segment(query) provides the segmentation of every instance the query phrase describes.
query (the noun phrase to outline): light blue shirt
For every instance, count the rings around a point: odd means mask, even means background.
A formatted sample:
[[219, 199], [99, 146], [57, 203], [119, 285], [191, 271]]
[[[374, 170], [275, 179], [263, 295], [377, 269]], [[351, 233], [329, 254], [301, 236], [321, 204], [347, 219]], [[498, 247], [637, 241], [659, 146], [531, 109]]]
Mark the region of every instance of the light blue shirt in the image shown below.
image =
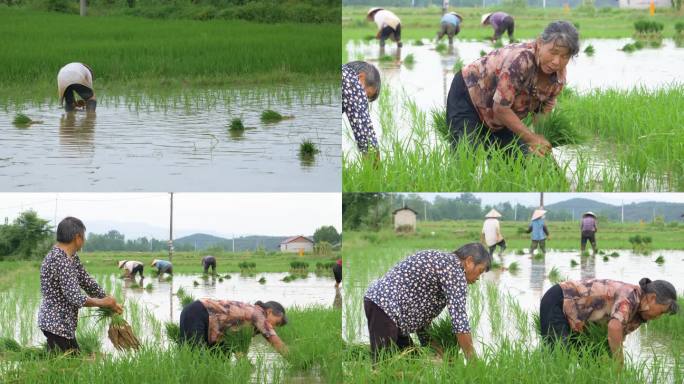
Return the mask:
[[172, 266], [172, 265], [169, 261], [163, 260], [157, 260], [156, 267], [160, 272], [164, 272], [169, 270]]
[[532, 230], [531, 240], [539, 241], [540, 240], [545, 240], [546, 236], [544, 232], [544, 221], [543, 217], [538, 219], [534, 220], [531, 222]]
[[442, 17], [441, 22], [444, 23], [448, 23], [457, 26], [460, 24], [460, 20], [458, 17], [451, 13], [447, 13]]

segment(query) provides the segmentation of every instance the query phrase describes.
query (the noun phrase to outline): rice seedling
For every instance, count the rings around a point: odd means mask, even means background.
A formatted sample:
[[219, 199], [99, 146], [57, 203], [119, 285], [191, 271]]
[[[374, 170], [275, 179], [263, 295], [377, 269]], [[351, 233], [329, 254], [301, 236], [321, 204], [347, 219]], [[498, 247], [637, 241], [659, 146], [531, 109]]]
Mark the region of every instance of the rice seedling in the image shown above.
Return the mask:
[[169, 282], [173, 280], [173, 276], [172, 275], [168, 275], [164, 277], [164, 280], [167, 282]]
[[283, 115], [278, 112], [271, 110], [266, 110], [262, 112], [261, 117], [261, 121], [264, 123], [274, 123], [279, 122], [283, 120], [289, 119], [293, 119], [295, 117], [293, 116], [289, 116]]
[[491, 266], [490, 264], [490, 269], [493, 270], [498, 270], [502, 268], [502, 264], [496, 261], [492, 261]]
[[331, 262], [327, 262], [321, 263], [323, 262], [317, 262], [316, 265], [316, 269], [319, 270], [325, 270], [332, 269], [336, 264], [336, 262], [332, 261]]
[[441, 42], [436, 45], [435, 50], [440, 53], [445, 53], [447, 50], [448, 48], [446, 43]]
[[588, 257], [592, 254], [590, 252], [585, 250], [586, 251], [581, 252], [580, 256], [583, 257]]
[[554, 284], [557, 283], [562, 280], [562, 278], [560, 274], [560, 272], [556, 266], [552, 267], [547, 277], [548, 277], [549, 281]]
[[121, 350], [135, 349], [136, 351], [140, 346], [140, 342], [133, 332], [131, 327], [122, 315], [118, 314], [109, 308], [98, 308], [96, 311], [96, 316], [99, 321], [109, 320], [108, 337], [116, 349]]
[[422, 40], [423, 39], [416, 39], [418, 40], [414, 40], [413, 43], [414, 46], [424, 46], [424, 44]]
[[14, 118], [13, 121], [13, 125], [14, 125], [19, 128], [26, 128], [33, 124], [40, 124], [43, 122], [41, 121], [35, 121], [26, 115], [22, 113], [18, 113]]
[[[256, 267], [256, 263], [252, 262], [242, 262], [238, 263], [238, 268], [240, 268], [241, 272], [242, 272], [246, 273], [255, 271]], [[225, 278], [229, 278], [230, 275], [226, 275]]]
[[218, 283], [223, 283], [224, 282], [224, 278], [223, 277], [219, 277], [218, 281], [220, 282]]
[[395, 59], [395, 57], [391, 55], [381, 55], [378, 60], [382, 63], [389, 63], [394, 61]]
[[556, 108], [549, 114], [539, 118], [534, 124], [534, 132], [543, 136], [550, 142], [553, 147], [557, 147], [572, 144], [578, 144], [583, 143], [584, 139], [578, 129], [574, 126], [572, 124], [568, 116], [563, 114], [560, 108]]
[[512, 273], [514, 274], [518, 272], [520, 268], [519, 265], [520, 264], [516, 261], [510, 263], [507, 269]]
[[683, 34], [684, 32], [684, 22], [680, 21], [675, 23], [674, 28], [677, 34]]
[[292, 271], [299, 272], [303, 272], [307, 271], [309, 267], [309, 263], [300, 261], [294, 261], [290, 262], [290, 270]]
[[415, 58], [413, 54], [410, 54], [406, 55], [403, 61], [403, 63], [407, 65], [407, 66], [411, 66], [415, 64]]
[[266, 281], [265, 277], [262, 276], [258, 281], [259, 283], [263, 285], [264, 283], [265, 285]]
[[665, 258], [661, 255], [660, 255], [655, 259], [655, 263], [659, 264], [660, 265], [661, 265], [665, 263]]
[[608, 262], [610, 260], [608, 256], [603, 256], [603, 260], [604, 262]]
[[614, 251], [608, 255], [611, 257], [615, 257], [614, 258], [621, 256], [620, 255], [618, 252]]
[[148, 291], [152, 291], [153, 289], [154, 288], [152, 283], [148, 283], [145, 287], [145, 290]]
[[169, 321], [164, 324], [165, 328], [165, 332], [167, 336], [168, 340], [169, 340], [175, 344], [180, 344], [180, 328], [178, 324]]
[[656, 21], [648, 20], [639, 20], [634, 23], [634, 27], [637, 35], [640, 37], [648, 36], [659, 35], [664, 28], [664, 24], [660, 22]]
[[316, 144], [310, 140], [306, 139], [300, 144], [299, 154], [301, 158], [313, 158], [314, 156], [320, 152], [316, 146]]
[[245, 128], [241, 119], [239, 118], [233, 118], [230, 123], [229, 128], [230, 131], [235, 132], [242, 132], [246, 129]]
[[462, 59], [460, 58], [456, 60], [456, 61], [453, 68], [454, 72], [457, 73], [461, 71], [464, 66], [464, 63]]
[[483, 57], [487, 55], [487, 52], [483, 50], [480, 50], [479, 54], [481, 58], [482, 57]]
[[193, 281], [193, 286], [197, 287], [198, 285], [199, 287], [200, 283], [196, 281]]
[[[230, 279], [233, 277], [229, 274], [227, 274], [222, 277], [225, 279]], [[256, 267], [256, 264], [253, 266]], [[241, 266], [240, 268], [242, 269]]]
[[193, 302], [196, 300], [191, 294], [188, 294], [182, 287], [180, 288], [179, 288], [176, 294], [176, 295], [179, 299], [182, 307], [184, 307]]
[[590, 44], [584, 49], [584, 53], [588, 56], [593, 56], [595, 53], [595, 48], [593, 47], [594, 46]]
[[570, 262], [571, 267], [577, 267], [575, 266], [580, 265], [573, 259], [571, 259]]
[[130, 290], [131, 289], [141, 289], [142, 287], [141, 285], [136, 282], [134, 282], [129, 285]]
[[525, 255], [525, 253], [524, 249], [516, 249], [515, 254], [519, 256]]
[[605, 251], [603, 250], [599, 250], [598, 253], [598, 255], [605, 255]]

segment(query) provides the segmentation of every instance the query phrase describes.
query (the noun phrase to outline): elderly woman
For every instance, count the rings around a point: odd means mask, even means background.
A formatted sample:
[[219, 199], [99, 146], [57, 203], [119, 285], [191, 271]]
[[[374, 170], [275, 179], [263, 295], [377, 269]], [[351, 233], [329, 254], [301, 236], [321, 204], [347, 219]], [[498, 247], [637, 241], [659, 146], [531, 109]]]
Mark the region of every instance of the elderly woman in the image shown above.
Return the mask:
[[622, 344], [625, 336], [646, 322], [657, 318], [666, 313], [674, 314], [678, 312], [675, 289], [671, 283], [661, 280], [652, 281], [647, 278], [641, 278], [638, 286], [618, 281], [603, 279], [592, 279], [577, 281], [565, 281], [551, 287], [542, 297], [540, 305], [540, 332], [545, 343], [552, 345], [558, 342], [573, 343], [576, 339], [577, 334], [582, 332], [588, 323], [607, 325], [608, 332], [607, 339], [613, 356], [619, 363], [623, 364]]
[[409, 333], [417, 333], [422, 345], [432, 343], [426, 330], [446, 306], [451, 316], [453, 332], [467, 359], [475, 356], [466, 307], [467, 285], [475, 283], [481, 274], [489, 270], [492, 260], [490, 255], [481, 243], [469, 243], [453, 252], [445, 252], [434, 250], [419, 251], [397, 264], [384, 276], [372, 284], [368, 289], [364, 298], [364, 307], [368, 325], [372, 358], [375, 363], [381, 351], [393, 347], [404, 349], [413, 345]]
[[[58, 224], [56, 236], [57, 241], [42, 262], [40, 273], [40, 279], [42, 299], [38, 315], [38, 326], [47, 339], [47, 348], [52, 351], [60, 350], [66, 352], [79, 353], [79, 346], [75, 336], [78, 320], [78, 312], [81, 307], [96, 307], [109, 308], [119, 313], [123, 310], [113, 297], [107, 295], [94, 279], [87, 272], [81, 263], [77, 253], [82, 248], [85, 241], [85, 227], [81, 220], [73, 217], [67, 217]], [[88, 295], [81, 293], [82, 288]]]
[[397, 15], [390, 11], [379, 7], [375, 7], [370, 9], [367, 13], [367, 20], [375, 22], [377, 26], [378, 30], [375, 38], [380, 40], [380, 46], [385, 47], [385, 40], [390, 39], [396, 42], [398, 47], [402, 48], [401, 37], [401, 22]]
[[566, 84], [566, 67], [571, 57], [576, 56], [579, 50], [578, 32], [572, 24], [564, 21], [556, 21], [549, 24], [539, 38], [532, 42], [511, 45], [495, 50], [465, 67], [453, 79], [447, 99], [447, 117], [453, 146], [466, 139], [470, 144], [511, 149], [516, 145], [525, 153], [530, 152], [542, 155], [551, 149], [550, 143], [542, 136], [531, 131], [522, 121], [529, 113], [538, 114], [547, 114], [554, 108], [557, 96]]
[[377, 150], [378, 145], [369, 112], [369, 103], [376, 100], [380, 92], [381, 85], [380, 74], [376, 67], [364, 61], [353, 61], [342, 66], [342, 113], [347, 115], [353, 133], [360, 152], [366, 153], [370, 150]]
[[93, 73], [91, 68], [85, 64], [77, 62], [73, 62], [65, 65], [59, 71], [57, 76], [58, 88], [58, 92], [60, 99], [60, 104], [63, 104], [66, 112], [70, 112], [75, 110], [77, 106], [82, 105], [75, 100], [74, 93], [77, 93], [82, 99], [87, 111], [95, 111], [97, 103], [93, 87]]
[[195, 346], [213, 347], [218, 345], [222, 340], [227, 332], [238, 332], [246, 327], [251, 327], [252, 331], [260, 334], [281, 354], [287, 354], [287, 347], [277, 335], [274, 328], [287, 324], [287, 318], [283, 306], [277, 302], [269, 301], [265, 303], [258, 301], [253, 305], [236, 301], [209, 299], [199, 299], [184, 307], [180, 316], [180, 340]]

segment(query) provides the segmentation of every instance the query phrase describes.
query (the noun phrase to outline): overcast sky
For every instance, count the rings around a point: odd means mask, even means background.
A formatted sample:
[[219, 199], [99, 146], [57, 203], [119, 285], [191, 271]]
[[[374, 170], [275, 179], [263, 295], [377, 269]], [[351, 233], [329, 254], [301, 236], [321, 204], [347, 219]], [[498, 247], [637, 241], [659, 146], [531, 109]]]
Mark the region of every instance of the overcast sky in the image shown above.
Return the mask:
[[[175, 193], [174, 198], [174, 238], [200, 232], [226, 237], [245, 235], [274, 235], [279, 236], [312, 235], [317, 228], [324, 225], [332, 225], [341, 231], [341, 193]], [[129, 238], [142, 236], [168, 238], [170, 198], [169, 193], [0, 193], [0, 223], [7, 217], [11, 223], [23, 210], [34, 209], [42, 218], [59, 222], [64, 216], [74, 216], [83, 220], [89, 232], [102, 233], [110, 229], [117, 229]]]
[[[618, 205], [625, 203], [653, 201], [684, 203], [684, 193], [547, 193], [544, 193], [544, 201], [545, 205], [567, 200], [574, 198], [586, 198], [609, 204]], [[519, 203], [526, 206], [537, 206], [539, 203], [540, 193], [474, 193], [475, 196], [482, 200], [483, 205], [490, 204], [495, 204], [504, 202]], [[461, 193], [419, 193], [420, 196], [432, 202], [437, 195], [444, 197], [457, 196]]]

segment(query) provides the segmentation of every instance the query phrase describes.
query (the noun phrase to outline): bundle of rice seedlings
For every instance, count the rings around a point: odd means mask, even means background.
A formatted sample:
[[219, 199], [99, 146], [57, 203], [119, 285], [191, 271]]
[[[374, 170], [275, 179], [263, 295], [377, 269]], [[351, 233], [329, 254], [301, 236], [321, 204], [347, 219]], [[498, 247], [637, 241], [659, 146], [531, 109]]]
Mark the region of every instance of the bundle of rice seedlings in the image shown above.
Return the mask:
[[178, 289], [177, 294], [176, 294], [180, 301], [182, 306], [184, 307], [189, 304], [195, 301], [195, 298], [191, 295], [185, 292], [185, 291], [182, 287]]
[[439, 43], [435, 48], [436, 51], [442, 53], [446, 52], [448, 47], [447, 46], [445, 43]]
[[480, 50], [479, 55], [480, 53], [480, 57], [483, 57], [487, 55], [487, 52], [483, 50]]
[[453, 69], [455, 73], [460, 72], [464, 66], [464, 63], [462, 59], [460, 58], [458, 59], [457, 59], [454, 65]]
[[235, 354], [246, 356], [254, 334], [254, 330], [253, 327], [248, 326], [242, 327], [235, 330], [231, 329], [226, 330], [223, 335], [217, 346], [220, 350], [228, 355]]
[[122, 316], [109, 308], [99, 308], [96, 312], [97, 321], [109, 320], [108, 337], [117, 350], [127, 350], [132, 349], [137, 350], [140, 346], [140, 342], [133, 332], [132, 328]]
[[239, 118], [233, 118], [229, 126], [229, 130], [232, 131], [240, 131], [240, 132], [245, 130], [245, 128], [241, 119]]
[[615, 252], [613, 252], [608, 256], [613, 257], [619, 257], [620, 255], [619, 253], [614, 251]]
[[316, 154], [320, 152], [316, 147], [315, 143], [311, 140], [305, 139], [300, 145], [299, 155], [303, 158], [311, 158], [315, 156]]
[[593, 56], [595, 52], [595, 47], [594, 49], [593, 45], [590, 44], [585, 48], [584, 53], [588, 56]]
[[178, 324], [171, 322], [166, 322], [165, 325], [165, 329], [168, 339], [176, 344], [180, 344], [180, 329]]
[[263, 285], [264, 283], [265, 285], [266, 281], [265, 277], [262, 276], [258, 281], [259, 283]]
[[579, 264], [573, 259], [571, 259], [570, 262], [571, 267], [575, 267]]
[[423, 39], [418, 39], [413, 42], [413, 45], [418, 46], [424, 46], [424, 44], [422, 40]]
[[558, 283], [560, 281], [564, 279], [560, 276], [560, 271], [554, 265], [550, 271], [548, 277], [549, 281], [554, 284]]
[[28, 127], [33, 124], [40, 124], [43, 122], [41, 121], [35, 121], [26, 115], [22, 113], [18, 113], [13, 120], [13, 125], [14, 125], [19, 128], [24, 128]]
[[404, 59], [403, 63], [408, 66], [415, 64], [415, 58], [413, 54], [408, 54]]
[[271, 110], [266, 110], [262, 112], [261, 117], [261, 121], [265, 123], [277, 122], [282, 120], [287, 117], [285, 117], [279, 113], [275, 111]]
[[434, 342], [446, 352], [450, 351], [454, 353], [458, 353], [460, 347], [452, 330], [452, 323], [450, 315], [447, 315], [434, 320], [433, 321], [427, 332], [430, 338], [431, 342]]
[[655, 262], [660, 265], [664, 264], [665, 262], [665, 258], [661, 255], [660, 255], [656, 258]]
[[22, 349], [22, 347], [17, 341], [12, 338], [8, 337], [0, 337], [0, 353], [5, 352], [20, 352]]
[[607, 256], [603, 256], [603, 260], [604, 262], [608, 262], [609, 261], [609, 257]]
[[534, 132], [545, 137], [553, 147], [556, 147], [571, 144], [579, 144], [585, 140], [580, 133], [571, 123], [568, 117], [562, 113], [558, 109], [554, 109], [552, 112], [545, 116], [541, 116], [534, 125]]
[[517, 273], [518, 272], [520, 267], [518, 262], [514, 261], [515, 262], [511, 262], [508, 267], [509, 272], [513, 273]]

